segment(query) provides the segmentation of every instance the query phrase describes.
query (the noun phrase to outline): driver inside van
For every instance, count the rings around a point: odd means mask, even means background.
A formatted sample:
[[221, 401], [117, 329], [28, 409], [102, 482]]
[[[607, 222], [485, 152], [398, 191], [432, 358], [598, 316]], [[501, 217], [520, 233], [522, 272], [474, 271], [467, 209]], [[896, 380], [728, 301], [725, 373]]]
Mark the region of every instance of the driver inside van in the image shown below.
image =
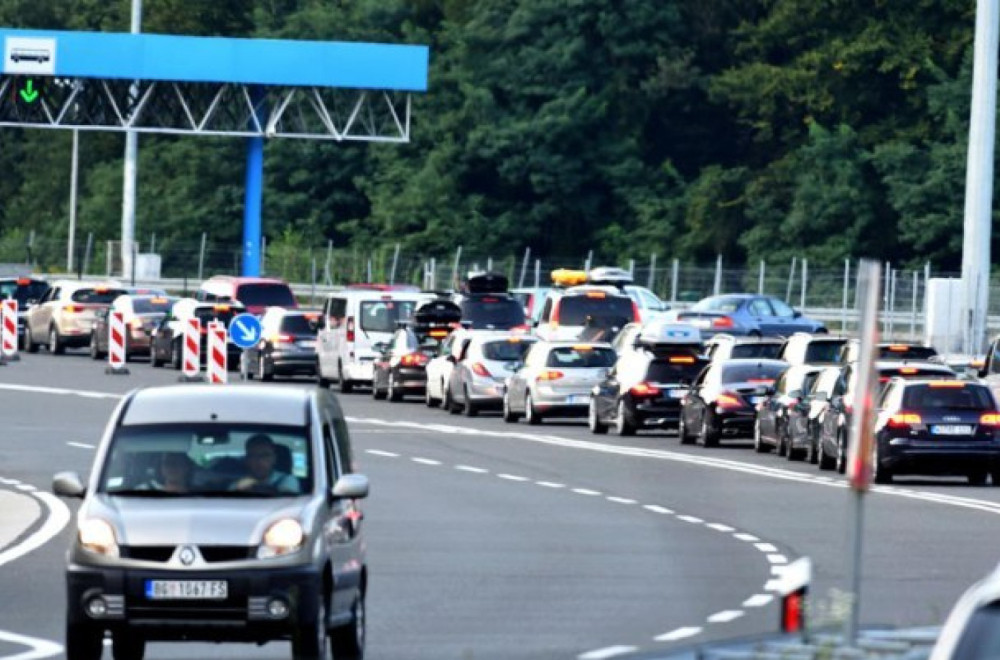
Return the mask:
[[267, 434], [259, 433], [252, 436], [246, 440], [244, 464], [246, 475], [238, 479], [230, 486], [230, 490], [248, 492], [263, 490], [297, 494], [301, 492], [300, 486], [297, 478], [292, 475], [276, 469], [277, 456], [279, 449], [275, 442]]

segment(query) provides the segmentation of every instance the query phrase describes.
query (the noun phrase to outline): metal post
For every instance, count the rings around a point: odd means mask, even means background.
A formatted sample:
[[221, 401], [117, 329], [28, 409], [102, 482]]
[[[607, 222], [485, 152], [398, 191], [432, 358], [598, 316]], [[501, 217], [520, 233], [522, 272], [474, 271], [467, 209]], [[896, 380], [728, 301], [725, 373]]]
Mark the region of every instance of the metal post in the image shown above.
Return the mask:
[[541, 261], [542, 260], [535, 258], [534, 279], [534, 287], [539, 289], [540, 283]]
[[400, 252], [401, 247], [398, 242], [395, 246], [393, 259], [391, 267], [389, 282], [391, 284], [395, 284], [395, 279]]
[[156, 243], [156, 234], [154, 231], [151, 235], [150, 239], [150, 243], [149, 252], [151, 253], [155, 253]]
[[765, 283], [766, 262], [762, 259], [759, 263], [758, 290], [758, 295], [764, 295]]
[[486, 271], [491, 272], [492, 272], [493, 268], [493, 259], [491, 256], [487, 258], [487, 262]]
[[841, 333], [846, 333], [847, 329], [847, 310], [849, 299], [849, 285], [851, 265], [850, 259], [845, 259], [844, 264], [843, 297], [842, 295]]
[[962, 276], [964, 292], [963, 319], [969, 340], [965, 350], [977, 354], [985, 347], [986, 311], [988, 304], [988, 287], [979, 284], [989, 282], [995, 138], [998, 54], [998, 38], [1000, 34], [1000, 0], [977, 0], [976, 29], [975, 33], [972, 98], [965, 195]]
[[786, 303], [790, 303], [792, 290], [796, 268], [797, 258], [793, 257], [791, 262], [789, 275], [786, 292], [785, 301]]
[[131, 267], [130, 276], [131, 286], [135, 287], [136, 283], [136, 273], [137, 251], [138, 247], [134, 240], [132, 243], [132, 258], [130, 266]]
[[203, 269], [205, 256], [207, 237], [207, 233], [203, 232], [202, 234], [201, 241], [199, 256], [198, 273], [198, 277], [199, 281], [203, 281]]
[[917, 342], [916, 332], [917, 310], [917, 303], [919, 283], [919, 272], [914, 269], [913, 273], [911, 309], [911, 322], [910, 337], [912, 342]]
[[589, 273], [590, 269], [591, 271], [593, 256], [593, 250], [589, 250], [584, 266], [584, 270]]
[[[125, 277], [132, 270], [130, 262], [132, 258], [136, 215], [136, 189], [138, 157], [138, 134], [132, 130], [127, 130], [125, 152], [123, 178], [123, 203], [121, 229], [121, 244], [120, 249], [122, 261], [122, 273]], [[133, 35], [141, 32], [142, 12], [142, 0], [132, 0], [131, 7], [131, 23], [130, 30]], [[130, 87], [129, 98], [133, 103], [138, 101], [139, 92], [137, 84], [133, 83]], [[132, 120], [130, 115], [127, 119]]]
[[[324, 284], [329, 286], [333, 284], [331, 271], [333, 242], [332, 240], [328, 240], [327, 251], [324, 267]], [[265, 246], [266, 244], [266, 236], [265, 238]]]
[[75, 240], [77, 217], [78, 179], [79, 153], [79, 129], [73, 129], [72, 134], [71, 171], [70, 192], [69, 224], [67, 254], [67, 272], [72, 272], [74, 268]]
[[437, 290], [437, 281], [436, 283], [437, 269], [436, 258], [431, 258], [431, 290]]
[[[247, 277], [259, 276], [262, 271], [261, 246], [262, 228], [262, 211], [264, 152], [264, 137], [252, 137], [247, 139], [247, 157], [244, 200], [243, 245], [243, 256], [241, 274]], [[261, 93], [256, 92], [255, 97]]]
[[519, 288], [523, 287], [527, 269], [528, 264], [530, 257], [531, 251], [530, 247], [526, 247], [524, 257], [522, 262], [518, 284]]
[[372, 283], [373, 279], [373, 262], [370, 256], [367, 261], [367, 274], [366, 283]]
[[317, 261], [315, 257], [312, 258], [311, 273], [311, 303], [315, 304], [316, 293], [317, 277]]
[[801, 276], [800, 305], [799, 306], [800, 310], [805, 309], [806, 305], [806, 295], [808, 283], [808, 260], [804, 257], [802, 261]]
[[678, 295], [679, 273], [679, 260], [675, 258], [672, 262], [671, 285], [671, 303], [676, 304]]
[[883, 272], [887, 274], [883, 281], [882, 304], [882, 334], [888, 336], [888, 327], [889, 321], [887, 313], [886, 313], [889, 308], [890, 280], [891, 280], [891, 263], [886, 260]]
[[898, 270], [889, 270], [890, 286], [890, 296], [888, 308], [888, 316], [889, 332], [888, 337], [891, 338], [894, 334], [894, 317], [896, 300], [897, 280]]
[[720, 295], [722, 282], [722, 256], [720, 253], [717, 258], [713, 288], [713, 295]]
[[88, 234], [84, 258], [81, 273], [84, 274], [88, 273], [90, 260], [91, 258], [93, 243], [93, 233], [88, 233]]
[[453, 289], [457, 289], [459, 282], [459, 270], [460, 262], [462, 251], [462, 247], [461, 245], [457, 248], [452, 271], [452, 281], [451, 285]]
[[655, 280], [657, 256], [655, 253], [650, 256], [650, 268], [647, 280], [647, 288], [655, 292]]
[[629, 273], [634, 279], [635, 267], [635, 260], [630, 258], [629, 263]]

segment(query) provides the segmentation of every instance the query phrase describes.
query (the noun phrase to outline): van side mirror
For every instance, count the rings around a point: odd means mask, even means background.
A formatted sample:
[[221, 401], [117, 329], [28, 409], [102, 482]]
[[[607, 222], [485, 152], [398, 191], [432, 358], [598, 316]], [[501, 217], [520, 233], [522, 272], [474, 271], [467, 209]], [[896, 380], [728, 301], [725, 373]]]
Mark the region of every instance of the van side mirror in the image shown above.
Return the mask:
[[53, 477], [52, 489], [55, 494], [63, 497], [78, 498], [83, 498], [86, 492], [85, 488], [78, 473], [74, 472], [60, 472]]
[[369, 493], [369, 480], [365, 475], [357, 474], [345, 474], [340, 477], [331, 489], [330, 494], [333, 499], [359, 499], [366, 498]]

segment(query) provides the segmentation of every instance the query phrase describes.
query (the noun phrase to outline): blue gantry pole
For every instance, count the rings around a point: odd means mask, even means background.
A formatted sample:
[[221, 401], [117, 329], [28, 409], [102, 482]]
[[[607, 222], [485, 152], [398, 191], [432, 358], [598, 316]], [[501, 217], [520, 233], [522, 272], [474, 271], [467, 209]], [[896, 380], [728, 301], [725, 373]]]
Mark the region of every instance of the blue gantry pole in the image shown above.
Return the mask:
[[248, 277], [260, 276], [261, 272], [261, 258], [260, 251], [262, 231], [262, 223], [261, 219], [262, 209], [264, 145], [264, 137], [253, 137], [248, 139], [248, 150], [245, 189], [245, 203], [243, 233], [243, 254], [241, 274]]

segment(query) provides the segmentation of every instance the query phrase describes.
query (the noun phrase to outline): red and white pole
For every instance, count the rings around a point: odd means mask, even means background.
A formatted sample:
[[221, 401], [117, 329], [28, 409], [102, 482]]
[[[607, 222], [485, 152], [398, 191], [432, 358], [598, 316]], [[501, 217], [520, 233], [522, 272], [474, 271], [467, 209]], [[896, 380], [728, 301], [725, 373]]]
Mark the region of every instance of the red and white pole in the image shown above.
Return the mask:
[[17, 360], [18, 344], [19, 339], [18, 334], [18, 301], [15, 299], [4, 299], [0, 308], [0, 349], [5, 360]]
[[182, 367], [183, 375], [185, 379], [193, 380], [199, 378], [201, 357], [200, 353], [201, 343], [201, 321], [197, 318], [190, 318], [184, 328], [182, 359]]
[[214, 321], [208, 324], [208, 342], [207, 347], [208, 355], [207, 368], [208, 382], [215, 384], [227, 384], [227, 330], [225, 324]]
[[108, 316], [109, 322], [109, 342], [108, 346], [109, 366], [108, 373], [121, 373], [125, 371], [126, 355], [126, 329], [124, 315], [122, 311], [111, 311]]

